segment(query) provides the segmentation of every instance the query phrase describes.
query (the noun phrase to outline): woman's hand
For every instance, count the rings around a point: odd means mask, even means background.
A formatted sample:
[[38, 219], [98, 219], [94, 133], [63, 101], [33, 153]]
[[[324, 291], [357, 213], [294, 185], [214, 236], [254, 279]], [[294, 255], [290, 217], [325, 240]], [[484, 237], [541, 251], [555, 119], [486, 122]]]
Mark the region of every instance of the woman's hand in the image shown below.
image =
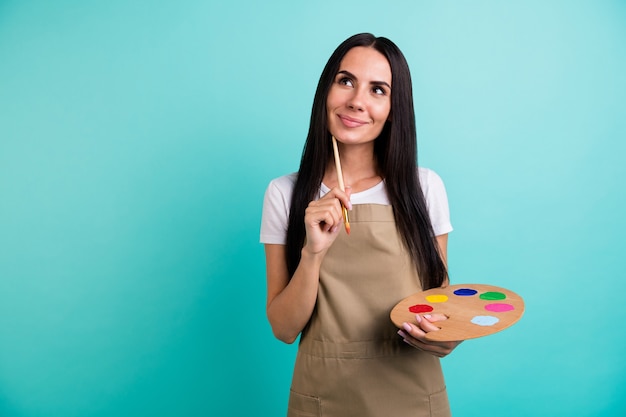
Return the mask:
[[418, 326], [408, 323], [403, 323], [403, 330], [399, 330], [398, 333], [404, 340], [408, 344], [416, 348], [441, 358], [446, 356], [452, 352], [462, 341], [442, 342], [430, 341], [426, 339], [426, 333], [440, 330], [434, 323], [438, 321], [446, 320], [447, 316], [440, 314], [432, 314], [422, 316], [416, 315]]
[[343, 219], [342, 204], [351, 210], [350, 196], [351, 190], [348, 186], [344, 192], [335, 187], [320, 199], [310, 202], [306, 210], [304, 219], [306, 232], [306, 241], [304, 249], [312, 254], [322, 254], [330, 247], [336, 238], [340, 229], [343, 225]]

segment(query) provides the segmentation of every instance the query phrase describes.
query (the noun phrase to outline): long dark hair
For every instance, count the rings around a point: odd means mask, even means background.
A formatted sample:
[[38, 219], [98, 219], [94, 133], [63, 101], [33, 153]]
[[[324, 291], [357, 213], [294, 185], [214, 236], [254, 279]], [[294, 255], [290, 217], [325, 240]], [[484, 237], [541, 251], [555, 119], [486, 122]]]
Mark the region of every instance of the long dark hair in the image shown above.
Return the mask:
[[327, 164], [332, 158], [331, 134], [328, 130], [326, 99], [343, 58], [349, 50], [357, 46], [372, 47], [386, 57], [391, 67], [393, 90], [391, 97], [391, 117], [374, 143], [374, 150], [381, 176], [385, 180], [388, 196], [393, 209], [397, 228], [415, 264], [424, 290], [442, 285], [447, 277], [447, 271], [438, 249], [425, 201], [418, 177], [416, 132], [411, 79], [407, 62], [399, 48], [389, 39], [363, 32], [348, 38], [333, 52], [322, 72], [314, 98], [309, 129], [291, 202], [286, 244], [288, 271], [292, 277], [299, 263], [305, 239], [304, 213], [306, 208], [319, 192]]

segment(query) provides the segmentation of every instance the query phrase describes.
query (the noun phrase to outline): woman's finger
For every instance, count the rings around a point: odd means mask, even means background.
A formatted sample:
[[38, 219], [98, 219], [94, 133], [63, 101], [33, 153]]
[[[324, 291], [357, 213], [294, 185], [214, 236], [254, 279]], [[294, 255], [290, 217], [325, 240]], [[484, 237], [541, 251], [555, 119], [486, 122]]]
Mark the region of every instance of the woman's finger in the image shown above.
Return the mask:
[[414, 325], [410, 323], [403, 323], [403, 329], [398, 332], [399, 335], [403, 337], [404, 341], [412, 346], [425, 351], [439, 357], [444, 357], [450, 353], [461, 343], [460, 341], [448, 342], [437, 342], [426, 339], [426, 334], [428, 331], [423, 329], [434, 327], [436, 331], [440, 329], [426, 319], [419, 316], [417, 318], [419, 326]]
[[336, 199], [335, 202], [330, 204], [311, 204], [305, 211], [305, 222], [313, 226], [320, 225], [327, 231], [341, 221], [342, 212]]
[[441, 329], [432, 322], [437, 321], [441, 321], [447, 319], [447, 317], [443, 315], [439, 315], [433, 319], [433, 315], [423, 315], [425, 316], [416, 315], [417, 320], [420, 328], [425, 332], [437, 331]]
[[339, 203], [346, 207], [349, 211], [353, 208], [350, 200], [350, 196], [352, 191], [351, 187], [346, 187], [346, 190], [344, 191], [337, 187], [333, 188], [321, 198], [316, 201], [321, 201], [335, 199], [339, 200]]

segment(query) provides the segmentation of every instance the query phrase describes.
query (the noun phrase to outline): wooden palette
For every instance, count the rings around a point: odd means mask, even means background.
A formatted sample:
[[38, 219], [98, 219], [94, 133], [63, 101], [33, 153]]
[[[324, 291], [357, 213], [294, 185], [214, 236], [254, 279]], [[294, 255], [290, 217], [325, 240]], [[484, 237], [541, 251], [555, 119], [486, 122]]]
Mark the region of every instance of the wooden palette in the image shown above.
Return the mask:
[[391, 321], [400, 329], [405, 322], [417, 325], [416, 314], [423, 315], [437, 313], [446, 315], [448, 319], [434, 323], [440, 330], [426, 333], [426, 339], [433, 341], [455, 341], [471, 339], [489, 335], [500, 331], [514, 324], [522, 317], [524, 310], [524, 303], [522, 298], [513, 292], [499, 287], [481, 284], [459, 284], [441, 288], [436, 288], [414, 294], [400, 301], [392, 310], [390, 314]]

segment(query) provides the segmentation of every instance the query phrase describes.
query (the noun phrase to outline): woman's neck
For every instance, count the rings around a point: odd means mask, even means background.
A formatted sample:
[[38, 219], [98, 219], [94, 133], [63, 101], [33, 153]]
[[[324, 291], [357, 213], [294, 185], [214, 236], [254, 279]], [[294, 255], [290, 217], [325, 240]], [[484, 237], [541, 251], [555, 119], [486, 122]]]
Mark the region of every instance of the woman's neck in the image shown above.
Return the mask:
[[[343, 174], [344, 184], [351, 187], [353, 192], [359, 192], [370, 188], [379, 183], [382, 179], [378, 171], [378, 165], [374, 153], [373, 143], [365, 145], [349, 145], [339, 144], [338, 148], [339, 152], [342, 170]], [[327, 166], [323, 181], [326, 186], [332, 188], [338, 185], [337, 176], [334, 159], [330, 160]]]

